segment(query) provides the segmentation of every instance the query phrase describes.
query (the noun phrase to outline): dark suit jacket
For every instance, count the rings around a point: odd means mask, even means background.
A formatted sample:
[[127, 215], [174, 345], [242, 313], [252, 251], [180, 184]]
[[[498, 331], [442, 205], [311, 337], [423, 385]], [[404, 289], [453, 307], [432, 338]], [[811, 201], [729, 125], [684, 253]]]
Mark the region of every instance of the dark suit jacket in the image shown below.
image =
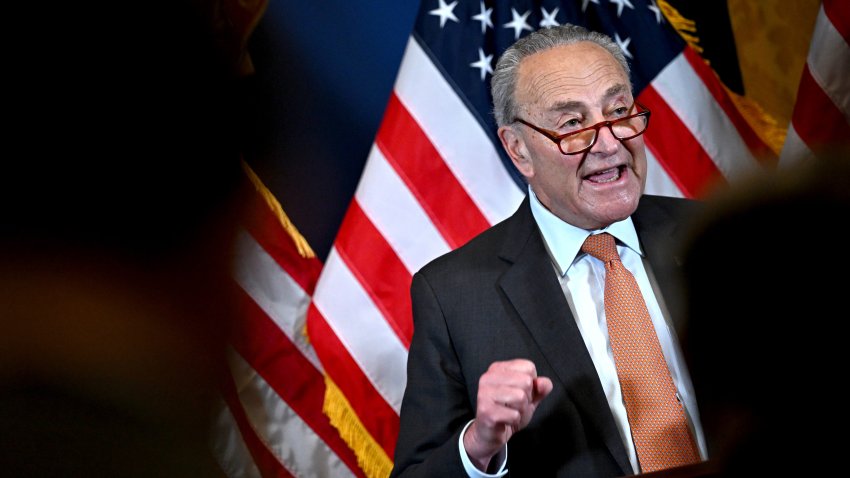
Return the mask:
[[[414, 275], [412, 286], [414, 333], [408, 359], [408, 383], [401, 410], [401, 422], [392, 476], [452, 477], [465, 475], [458, 448], [459, 434], [465, 424], [474, 417], [479, 378], [493, 362], [525, 357], [535, 363], [539, 375], [553, 379], [554, 391], [542, 401], [528, 426], [512, 437], [508, 445], [508, 467], [511, 477], [573, 477], [618, 476], [633, 472], [594, 367], [562, 291], [526, 197], [515, 214], [473, 239], [466, 245], [431, 262]], [[673, 242], [684, 231], [679, 222], [697, 206], [692, 201], [644, 195], [632, 217], [643, 249], [672, 317], [681, 315]]]

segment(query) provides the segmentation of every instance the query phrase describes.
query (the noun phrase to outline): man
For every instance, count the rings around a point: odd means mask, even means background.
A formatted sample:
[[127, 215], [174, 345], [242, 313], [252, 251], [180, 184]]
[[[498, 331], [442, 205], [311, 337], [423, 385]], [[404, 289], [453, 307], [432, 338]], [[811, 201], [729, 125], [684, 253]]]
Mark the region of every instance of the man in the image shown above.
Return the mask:
[[[630, 86], [628, 65], [618, 47], [609, 38], [577, 26], [567, 25], [532, 33], [507, 50], [498, 63], [491, 83], [501, 144], [530, 186], [528, 196], [514, 215], [457, 250], [433, 261], [413, 277], [412, 294], [415, 330], [408, 360], [408, 383], [403, 403], [393, 476], [576, 476], [616, 476], [697, 462], [706, 456], [696, 406], [674, 329], [666, 321], [679, 317], [672, 242], [678, 233], [676, 218], [690, 213], [694, 205], [687, 201], [643, 195], [647, 164], [642, 134], [648, 124], [649, 113], [635, 102]], [[624, 395], [635, 393], [634, 380], [618, 372], [625, 362], [616, 364], [606, 321], [619, 313], [609, 309], [605, 283], [606, 265], [598, 258], [581, 252], [585, 239], [602, 231], [616, 238], [621, 261], [635, 278], [646, 305], [644, 313], [653, 342], [671, 391], [665, 398], [681, 417], [674, 445], [690, 453], [684, 459], [662, 451], [659, 462], [650, 463], [639, 426], [644, 412], [628, 412]], [[653, 439], [665, 441], [674, 435], [666, 430], [656, 430]], [[651, 382], [636, 388], [638, 393], [655, 386]]]

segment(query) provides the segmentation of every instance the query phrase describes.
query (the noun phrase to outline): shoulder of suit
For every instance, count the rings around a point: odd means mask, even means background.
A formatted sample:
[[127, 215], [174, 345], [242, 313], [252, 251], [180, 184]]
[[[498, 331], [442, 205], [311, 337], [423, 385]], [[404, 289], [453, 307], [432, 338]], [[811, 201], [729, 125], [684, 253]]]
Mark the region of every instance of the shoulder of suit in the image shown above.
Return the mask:
[[705, 209], [705, 202], [694, 199], [652, 195], [645, 195], [642, 196], [636, 213], [640, 214], [649, 211], [663, 211], [668, 214], [680, 217], [688, 217], [695, 214], [698, 214]]
[[645, 194], [641, 198], [641, 203], [648, 202], [655, 204], [668, 205], [674, 207], [701, 207], [704, 203], [703, 201], [695, 199], [676, 197], [646, 194]]

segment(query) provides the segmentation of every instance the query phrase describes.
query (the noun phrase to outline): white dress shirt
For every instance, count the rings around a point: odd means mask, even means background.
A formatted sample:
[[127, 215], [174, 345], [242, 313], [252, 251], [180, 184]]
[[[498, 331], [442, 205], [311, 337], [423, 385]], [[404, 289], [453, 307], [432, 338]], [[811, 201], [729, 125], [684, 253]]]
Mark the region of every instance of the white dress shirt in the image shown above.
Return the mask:
[[[704, 438], [692, 385], [675, 335], [666, 319], [661, 295], [650, 276], [649, 264], [645, 263], [636, 231], [630, 217], [598, 231], [589, 231], [567, 224], [543, 206], [529, 186], [531, 209], [553, 262], [553, 266], [599, 378], [634, 471], [639, 471], [639, 467], [609, 339], [604, 306], [604, 288], [605, 268], [602, 262], [580, 251], [583, 241], [590, 235], [606, 231], [618, 240], [617, 247], [622, 263], [633, 275], [642, 293], [680, 400], [684, 405], [702, 460], [707, 458]], [[485, 474], [476, 469], [464, 452], [462, 432], [460, 443], [461, 457], [469, 477], [492, 477], [505, 475], [506, 451], [498, 474]]]

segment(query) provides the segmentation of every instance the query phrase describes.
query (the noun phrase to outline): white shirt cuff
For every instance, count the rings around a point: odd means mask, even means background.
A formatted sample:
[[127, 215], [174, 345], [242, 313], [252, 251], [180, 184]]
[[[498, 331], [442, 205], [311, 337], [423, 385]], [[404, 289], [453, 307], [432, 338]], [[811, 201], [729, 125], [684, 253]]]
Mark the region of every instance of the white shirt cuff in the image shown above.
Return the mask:
[[459, 451], [463, 465], [468, 477], [473, 478], [496, 478], [504, 476], [509, 471], [505, 468], [507, 461], [507, 444], [493, 459], [500, 459], [501, 463], [496, 474], [488, 474], [480, 471], [471, 461], [467, 454], [463, 444], [463, 439], [467, 429], [474, 420], [470, 420], [466, 425], [460, 435], [459, 442]]

